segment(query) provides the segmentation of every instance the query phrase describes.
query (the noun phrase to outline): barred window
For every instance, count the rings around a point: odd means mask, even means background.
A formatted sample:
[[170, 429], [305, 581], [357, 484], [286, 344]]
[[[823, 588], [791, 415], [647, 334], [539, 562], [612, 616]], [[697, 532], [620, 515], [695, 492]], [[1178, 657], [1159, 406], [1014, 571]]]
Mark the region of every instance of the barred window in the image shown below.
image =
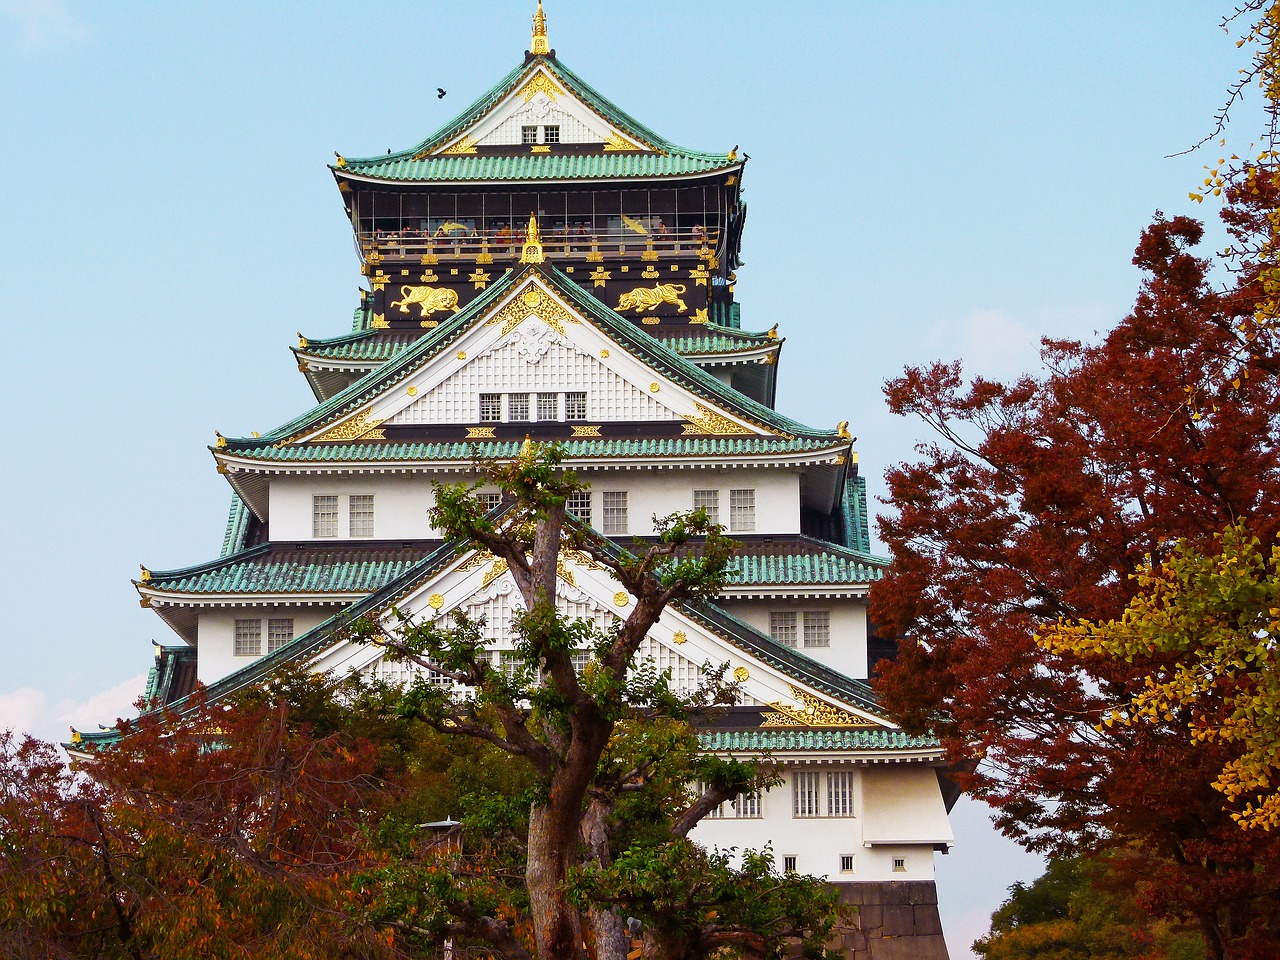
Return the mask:
[[522, 125], [521, 130], [523, 144], [535, 144], [538, 140], [538, 127], [535, 125]]
[[294, 622], [292, 618], [269, 618], [267, 629], [267, 653], [272, 653], [289, 642], [294, 638]]
[[508, 421], [528, 421], [530, 417], [530, 408], [529, 395], [522, 393], [508, 395], [507, 401], [508, 405]]
[[827, 773], [827, 816], [834, 817], [854, 817], [854, 775], [852, 771], [833, 771]]
[[628, 526], [627, 510], [628, 506], [628, 493], [624, 491], [604, 491], [602, 495], [602, 524], [601, 531], [605, 534], [622, 534], [627, 532]]
[[502, 494], [497, 492], [491, 492], [487, 493], [478, 493], [476, 496], [482, 507], [487, 513], [495, 509], [501, 504]]
[[783, 869], [784, 873], [795, 873], [797, 870], [797, 857], [794, 855], [783, 855]]
[[502, 411], [502, 395], [495, 393], [481, 393], [479, 400], [479, 421], [484, 422], [500, 422]]
[[755, 511], [755, 489], [742, 489], [740, 490], [730, 490], [730, 531], [754, 531], [756, 526]]
[[797, 647], [797, 614], [792, 611], [771, 611], [770, 616], [770, 634], [773, 639], [789, 647]]
[[545, 125], [543, 128], [544, 137], [542, 142], [550, 144], [560, 143], [560, 125]]
[[719, 523], [719, 490], [693, 490], [693, 510], [705, 509], [712, 523]]
[[591, 524], [591, 496], [589, 491], [578, 491], [569, 495], [566, 502], [566, 511], [587, 524]]
[[733, 803], [738, 818], [758, 818], [762, 817], [761, 808], [761, 799], [758, 792], [740, 794]]
[[348, 503], [349, 527], [350, 537], [374, 537], [374, 495], [365, 494], [363, 495], [350, 495]]
[[587, 420], [587, 394], [583, 392], [568, 392], [565, 398], [565, 414], [566, 420], [573, 421]]
[[892, 868], [893, 872], [906, 872], [907, 867], [905, 858], [893, 858], [893, 866]]
[[236, 619], [234, 626], [234, 656], [259, 656], [261, 652], [261, 635], [262, 627], [261, 620], [255, 619]]
[[537, 398], [537, 417], [539, 421], [553, 421], [559, 419], [559, 395], [555, 393], [538, 393]]
[[840, 855], [840, 871], [843, 873], [852, 873], [855, 869], [855, 858], [853, 854]]
[[313, 499], [313, 537], [338, 537], [338, 495], [315, 495]]
[[821, 611], [804, 611], [803, 616], [803, 634], [805, 647], [830, 647], [830, 611]]
[[798, 771], [792, 774], [793, 788], [793, 812], [795, 817], [800, 818], [818, 817], [822, 815], [822, 806], [820, 801], [821, 783], [821, 772], [804, 772]]

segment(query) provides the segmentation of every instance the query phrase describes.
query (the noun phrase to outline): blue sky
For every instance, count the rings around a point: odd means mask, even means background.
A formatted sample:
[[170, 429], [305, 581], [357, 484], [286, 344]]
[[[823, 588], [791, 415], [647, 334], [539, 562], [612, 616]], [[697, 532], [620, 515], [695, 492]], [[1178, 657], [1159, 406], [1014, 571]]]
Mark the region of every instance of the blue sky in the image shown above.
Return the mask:
[[[230, 437], [273, 428], [312, 402], [288, 351], [296, 330], [321, 337], [349, 329], [358, 265], [327, 161], [410, 146], [453, 116], [522, 58], [532, 2], [99, 3], [88, 0], [0, 0], [0, 138], [6, 163], [0, 194], [0, 312], [11, 355], [3, 379], [4, 500], [11, 510], [1, 544], [0, 723], [60, 738], [69, 724], [110, 723], [139, 691], [153, 640], [173, 639], [128, 585], [139, 563], [161, 570], [217, 556], [229, 493], [205, 448], [217, 428]], [[783, 334], [778, 408], [816, 426], [848, 419], [875, 495], [887, 465], [909, 457], [924, 428], [886, 414], [880, 387], [906, 365], [961, 356], [970, 370], [1003, 377], [1035, 368], [1039, 336], [1089, 338], [1126, 314], [1140, 279], [1129, 258], [1153, 212], [1207, 214], [1186, 199], [1217, 153], [1166, 158], [1202, 138], [1241, 62], [1233, 41], [1218, 28], [1219, 6], [1197, 2], [880, 2], [787, 4], [723, 0], [648, 0], [643, 4], [546, 0], [551, 42], [565, 62], [614, 101], [673, 141], [700, 150], [740, 148], [751, 156], [743, 181], [749, 212], [739, 284], [744, 326]], [[961, 802], [956, 852], [939, 859], [939, 880], [952, 956], [962, 957], [1010, 882], [1037, 874], [1037, 863], [994, 835], [977, 805]], [[1239, 148], [1256, 128], [1256, 95], [1235, 124]]]

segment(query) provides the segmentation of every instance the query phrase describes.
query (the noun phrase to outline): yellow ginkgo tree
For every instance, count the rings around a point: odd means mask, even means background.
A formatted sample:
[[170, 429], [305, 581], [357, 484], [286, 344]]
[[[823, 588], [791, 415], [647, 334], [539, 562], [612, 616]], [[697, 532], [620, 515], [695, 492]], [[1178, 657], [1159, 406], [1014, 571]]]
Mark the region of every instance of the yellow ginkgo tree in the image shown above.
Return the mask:
[[1268, 551], [1237, 522], [1215, 538], [1216, 553], [1204, 553], [1180, 542], [1161, 565], [1135, 574], [1138, 591], [1119, 619], [1102, 622], [1061, 623], [1041, 632], [1036, 640], [1049, 651], [1084, 658], [1118, 658], [1149, 670], [1143, 684], [1124, 704], [1099, 717], [1099, 725], [1183, 724], [1192, 742], [1224, 742], [1236, 747], [1214, 784], [1234, 809], [1231, 816], [1246, 827], [1268, 830], [1280, 827], [1280, 542]]

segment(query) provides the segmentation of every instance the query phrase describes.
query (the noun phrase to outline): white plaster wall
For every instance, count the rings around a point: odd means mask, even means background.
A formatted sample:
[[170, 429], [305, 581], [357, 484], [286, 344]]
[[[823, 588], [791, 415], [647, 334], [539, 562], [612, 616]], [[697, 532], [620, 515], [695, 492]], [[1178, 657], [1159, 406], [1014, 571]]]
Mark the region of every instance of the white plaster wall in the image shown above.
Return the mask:
[[261, 606], [214, 608], [199, 613], [197, 632], [198, 659], [197, 676], [202, 683], [208, 685], [252, 663], [259, 658], [234, 655], [234, 621], [238, 618], [259, 618], [264, 621], [262, 647], [265, 655], [267, 642], [265, 619], [291, 617], [294, 621], [294, 634], [296, 638], [330, 617], [341, 608], [337, 605], [330, 607]]
[[[581, 476], [591, 485], [593, 523], [600, 526], [603, 490], [628, 490], [628, 534], [643, 535], [653, 534], [652, 517], [692, 508], [692, 489], [720, 489], [720, 522], [729, 523], [729, 490], [751, 488], [756, 490], [756, 532], [777, 534], [798, 533], [800, 518], [799, 474], [791, 470], [709, 470], [582, 472]], [[271, 479], [269, 499], [270, 536], [273, 541], [312, 540], [312, 496], [332, 494], [339, 495], [339, 538], [346, 540], [347, 494], [374, 494], [374, 540], [428, 539], [440, 536], [426, 517], [435, 500], [429, 479], [423, 475], [402, 474], [359, 476], [282, 476]], [[460, 474], [442, 478], [453, 481], [465, 478]]]
[[770, 612], [775, 611], [793, 611], [798, 613], [797, 621], [802, 624], [804, 610], [827, 610], [830, 614], [831, 645], [825, 648], [804, 646], [802, 636], [796, 648], [804, 654], [852, 678], [865, 679], [869, 676], [867, 649], [867, 609], [864, 601], [853, 599], [825, 599], [811, 600], [763, 599], [757, 600], [743, 600], [721, 601], [720, 605], [730, 613], [767, 634], [770, 632]]
[[[761, 800], [761, 819], [742, 818], [704, 819], [690, 835], [700, 843], [716, 847], [760, 848], [771, 843], [778, 869], [782, 868], [785, 856], [796, 856], [796, 871], [826, 879], [844, 881], [932, 880], [934, 876], [933, 843], [901, 843], [890, 846], [867, 846], [864, 838], [866, 791], [882, 791], [891, 796], [912, 796], [931, 789], [941, 806], [941, 796], [935, 778], [931, 788], [919, 773], [934, 777], [933, 770], [898, 766], [877, 768], [873, 780], [864, 777], [868, 770], [859, 770], [855, 790], [855, 816], [844, 818], [797, 818], [793, 816], [791, 770], [784, 772], [784, 782], [766, 793]], [[854, 871], [850, 873], [840, 871], [841, 855], [854, 855]], [[894, 858], [905, 859], [905, 870], [894, 870]], [[823, 771], [837, 768], [822, 766], [804, 768]], [[926, 803], [929, 797], [916, 797]]]

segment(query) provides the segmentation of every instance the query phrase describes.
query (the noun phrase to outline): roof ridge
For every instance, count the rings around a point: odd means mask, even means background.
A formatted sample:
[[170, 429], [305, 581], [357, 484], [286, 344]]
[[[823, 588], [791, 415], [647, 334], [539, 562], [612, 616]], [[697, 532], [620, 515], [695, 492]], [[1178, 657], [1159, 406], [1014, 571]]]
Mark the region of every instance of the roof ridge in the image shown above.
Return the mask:
[[271, 541], [262, 543], [191, 566], [160, 571], [147, 570], [147, 578], [140, 580], [134, 580], [135, 585], [152, 584], [161, 579], [176, 579], [208, 572], [221, 567], [241, 562], [251, 557], [270, 551]]

